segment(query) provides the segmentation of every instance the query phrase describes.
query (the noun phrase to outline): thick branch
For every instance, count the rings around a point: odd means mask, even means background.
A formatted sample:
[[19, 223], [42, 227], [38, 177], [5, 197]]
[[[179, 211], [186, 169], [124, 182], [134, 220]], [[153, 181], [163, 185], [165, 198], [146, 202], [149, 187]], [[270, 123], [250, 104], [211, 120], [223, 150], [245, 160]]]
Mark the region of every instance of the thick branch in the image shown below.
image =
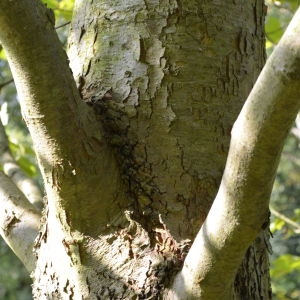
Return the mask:
[[[101, 129], [91, 108], [84, 104], [81, 99], [68, 65], [67, 57], [61, 45], [54, 28], [53, 12], [48, 9], [38, 0], [22, 0], [16, 1], [2, 0], [0, 4], [0, 40], [6, 52], [21, 102], [22, 113], [31, 134], [44, 180], [49, 202], [53, 201], [55, 209], [61, 209], [68, 212], [73, 217], [72, 224], [78, 226], [99, 228], [99, 220], [105, 225], [107, 216], [113, 205], [119, 186], [118, 168], [113, 155], [101, 135]], [[97, 218], [93, 217], [97, 211]], [[80, 215], [77, 211], [80, 206]], [[94, 218], [97, 224], [93, 224]], [[92, 222], [82, 221], [84, 219]]]
[[178, 299], [230, 299], [231, 287], [237, 269], [247, 248], [262, 229], [267, 226], [269, 215], [268, 204], [277, 166], [284, 141], [300, 107], [300, 11], [299, 9], [294, 18], [276, 49], [267, 62], [233, 127], [229, 154], [219, 191], [207, 218], [195, 240], [186, 259], [182, 270], [177, 277], [174, 286], [175, 293]]
[[36, 184], [31, 178], [27, 177], [15, 160], [10, 150], [7, 136], [3, 125], [0, 120], [0, 162], [3, 168], [4, 173], [12, 179], [12, 180], [17, 186], [24, 194], [30, 202], [38, 208], [42, 208], [42, 194], [39, 188]]
[[66, 55], [54, 30], [54, 16], [51, 10], [47, 9], [39, 0], [31, 1], [27, 0], [15, 1], [4, 0], [0, 4], [0, 21], [1, 29], [0, 38], [9, 60], [10, 65], [15, 81], [18, 93], [21, 99], [22, 114], [32, 134], [36, 149], [44, 169], [56, 162], [62, 157], [72, 158], [70, 144], [78, 147], [78, 138], [83, 130], [77, 113], [81, 103], [72, 75], [69, 69]]
[[24, 264], [28, 271], [30, 272], [34, 270], [36, 259], [33, 253], [34, 240], [38, 235], [40, 215], [38, 211], [29, 203], [24, 195], [7, 176], [0, 172], [0, 204], [1, 208], [0, 213], [0, 233], [2, 237]]

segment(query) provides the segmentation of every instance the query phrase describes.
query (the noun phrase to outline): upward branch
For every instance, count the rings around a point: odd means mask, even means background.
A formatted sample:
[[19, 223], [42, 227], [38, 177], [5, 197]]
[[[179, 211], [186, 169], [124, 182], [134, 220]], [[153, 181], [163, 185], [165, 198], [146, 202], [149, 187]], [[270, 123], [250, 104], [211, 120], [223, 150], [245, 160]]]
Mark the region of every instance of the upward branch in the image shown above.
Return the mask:
[[34, 181], [25, 174], [14, 158], [10, 150], [9, 145], [8, 139], [3, 125], [0, 119], [0, 162], [3, 168], [4, 173], [12, 179], [12, 180], [17, 186], [24, 194], [27, 198], [35, 207], [40, 208], [42, 207], [42, 194], [39, 188]]
[[36, 260], [32, 252], [36, 236], [37, 237], [39, 228], [40, 214], [33, 205], [29, 203], [25, 196], [7, 176], [0, 172], [0, 198], [1, 202], [0, 219], [0, 233], [2, 237], [24, 264], [29, 272], [33, 271], [35, 266]]
[[225, 299], [229, 299], [231, 285], [238, 267], [247, 248], [268, 222], [268, 207], [270, 195], [277, 167], [284, 141], [292, 125], [300, 106], [300, 9], [299, 9], [283, 37], [261, 73], [240, 114], [233, 128], [229, 154], [219, 191], [206, 220], [196, 238], [187, 256], [182, 270], [177, 277], [174, 285], [175, 295], [172, 299]]
[[[92, 222], [82, 222], [83, 219], [93, 219], [90, 214], [98, 213], [98, 222], [106, 218], [110, 209], [118, 187], [116, 181], [118, 177], [116, 164], [113, 157], [101, 135], [101, 129], [92, 110], [82, 102], [68, 65], [67, 57], [58, 38], [54, 28], [53, 12], [48, 9], [38, 0], [22, 0], [16, 1], [2, 0], [0, 4], [0, 41], [6, 52], [21, 102], [22, 113], [33, 139], [34, 146], [44, 179], [48, 200], [53, 202], [57, 210], [61, 208], [78, 220], [73, 219], [73, 224], [79, 224], [93, 226]], [[79, 215], [78, 206], [82, 208]], [[94, 189], [96, 183], [98, 188]], [[106, 172], [109, 167], [110, 172]], [[94, 225], [98, 228], [99, 224]]]
[[2, 45], [6, 52], [15, 81], [18, 93], [21, 99], [22, 114], [29, 128], [44, 172], [54, 164], [61, 163], [62, 157], [66, 158], [69, 162], [73, 162], [70, 144], [80, 149], [80, 138], [84, 138], [84, 129], [80, 121], [78, 111], [82, 106], [73, 78], [68, 66], [67, 57], [54, 30], [54, 14], [38, 0], [31, 1], [27, 0], [13, 1], [3, 0], [0, 4], [0, 22], [1, 30], [0, 37]]

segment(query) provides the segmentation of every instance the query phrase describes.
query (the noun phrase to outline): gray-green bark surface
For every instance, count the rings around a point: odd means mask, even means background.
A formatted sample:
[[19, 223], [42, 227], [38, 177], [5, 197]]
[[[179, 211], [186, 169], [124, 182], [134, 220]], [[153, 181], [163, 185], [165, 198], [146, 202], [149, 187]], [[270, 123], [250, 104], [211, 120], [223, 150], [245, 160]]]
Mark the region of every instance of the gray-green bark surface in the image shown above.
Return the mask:
[[[228, 197], [229, 206], [222, 210], [214, 209], [199, 236], [207, 229], [213, 233], [210, 224], [223, 225], [224, 237], [214, 236], [216, 260], [206, 262], [214, 268], [201, 268], [201, 253], [197, 253], [197, 239], [183, 267], [183, 263], [194, 239], [206, 218], [219, 186], [227, 157], [232, 127], [264, 63], [264, 1], [156, 1], [76, 1], [68, 50], [71, 68], [77, 84], [78, 92], [68, 68], [68, 63], [55, 34], [49, 13], [38, 1], [21, 0], [17, 2], [6, 1], [0, 2], [0, 40], [7, 52], [22, 101], [23, 115], [32, 133], [44, 178], [48, 200], [35, 248], [38, 259], [34, 275], [34, 295], [36, 299], [165, 299], [211, 299], [218, 297], [225, 299], [270, 299], [266, 237], [261, 231], [267, 223], [267, 201], [262, 203], [263, 209], [255, 216], [259, 200], [241, 207]], [[173, 281], [177, 273], [185, 279], [186, 267], [196, 253], [194, 276], [191, 281], [192, 291], [186, 286], [179, 292]], [[230, 150], [225, 177], [238, 186], [242, 178], [233, 175], [235, 151]], [[282, 81], [297, 84], [296, 72], [288, 72]], [[247, 251], [235, 281], [234, 277], [246, 248], [257, 235], [256, 239]], [[245, 169], [251, 183], [257, 189], [255, 174]], [[271, 187], [273, 173], [265, 172], [267, 186]], [[251, 213], [248, 229], [243, 226], [248, 209]], [[237, 191], [242, 194], [251, 191], [250, 185]], [[226, 238], [232, 228], [234, 233], [228, 245]], [[245, 236], [239, 236], [239, 225], [245, 233]], [[197, 275], [204, 271], [205, 281]], [[240, 149], [236, 155], [243, 162]], [[35, 40], [30, 39], [31, 32], [35, 32]], [[218, 270], [214, 277], [210, 273], [213, 269]], [[237, 245], [240, 238], [243, 242], [242, 248]], [[233, 251], [222, 256], [233, 245]], [[267, 154], [263, 145], [259, 152]], [[286, 129], [278, 139], [283, 139]], [[226, 274], [226, 258], [229, 268]], [[225, 262], [216, 265], [221, 258]], [[255, 114], [249, 119], [254, 122]], [[233, 132], [236, 141], [236, 128]]]
[[[231, 127], [249, 93], [264, 62], [263, 25], [262, 2], [237, 3], [225, 2], [200, 3], [192, 1], [103, 1], [96, 3], [92, 1], [77, 1], [70, 39], [69, 55], [73, 72], [84, 100], [95, 105], [105, 128], [108, 141], [116, 150], [123, 177], [127, 180], [129, 188], [142, 212], [163, 211], [163, 218], [176, 238], [193, 238], [205, 218], [220, 182], [228, 151]], [[178, 224], [178, 219], [183, 217], [186, 222]]]
[[[150, 252], [147, 245], [154, 244], [153, 258], [161, 251], [161, 259], [166, 258], [180, 267], [191, 241], [205, 219], [218, 188], [228, 152], [231, 128], [264, 62], [263, 2], [236, 3], [222, 2], [200, 4], [196, 1], [156, 1], [123, 1], [95, 3], [91, 1], [77, 1], [70, 39], [69, 55], [73, 72], [83, 99], [95, 108], [104, 127], [108, 142], [114, 150], [132, 200], [132, 218], [143, 226], [147, 237], [145, 244], [146, 253]], [[161, 282], [161, 289], [168, 284], [171, 273], [162, 272], [154, 281]], [[139, 273], [130, 270], [132, 287], [139, 285]], [[102, 278], [103, 297], [108, 297], [107, 280]], [[128, 274], [121, 269], [116, 272], [123, 278], [128, 278]], [[140, 261], [147, 260], [149, 256], [140, 251]], [[116, 287], [123, 284], [115, 274]], [[149, 279], [155, 271], [153, 267], [148, 269]], [[160, 261], [155, 259], [155, 264], [160, 264], [163, 270], [166, 266]], [[269, 284], [262, 293], [268, 294]], [[147, 295], [154, 295], [155, 287]], [[265, 260], [266, 253], [259, 253]], [[248, 272], [246, 281], [252, 276]], [[259, 270], [259, 265], [252, 272]]]

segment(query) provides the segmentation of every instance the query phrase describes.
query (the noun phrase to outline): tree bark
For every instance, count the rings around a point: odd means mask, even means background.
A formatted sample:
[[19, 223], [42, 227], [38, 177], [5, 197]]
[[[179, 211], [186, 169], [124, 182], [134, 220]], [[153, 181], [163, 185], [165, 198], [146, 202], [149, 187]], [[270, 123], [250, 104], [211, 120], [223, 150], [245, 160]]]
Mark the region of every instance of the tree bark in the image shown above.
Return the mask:
[[[183, 239], [194, 237], [204, 219], [217, 192], [227, 156], [232, 125], [249, 93], [264, 63], [263, 2], [251, 1], [248, 4], [216, 1], [200, 4], [196, 1], [132, 1], [112, 4], [106, 0], [96, 4], [92, 1], [77, 1], [70, 39], [69, 55], [72, 69], [83, 99], [95, 107], [103, 124], [108, 142], [114, 149], [122, 171], [122, 176], [127, 182], [128, 188], [144, 215], [156, 211], [162, 211], [164, 222], [168, 222], [168, 228], [176, 238]], [[185, 224], [178, 224], [178, 218], [186, 220]]]
[[[282, 119], [270, 117], [270, 123], [264, 123], [264, 111], [259, 115], [251, 151], [242, 151], [247, 134], [239, 141], [239, 123], [251, 135], [246, 118], [255, 123], [256, 117], [251, 105], [246, 105], [232, 132], [232, 127], [264, 63], [264, 4], [262, 0], [238, 1], [155, 0], [109, 1], [77, 0], [74, 12], [68, 50], [71, 68], [77, 84], [78, 92], [53, 29], [51, 14], [39, 1], [21, 0], [16, 3], [1, 1], [0, 8], [1, 41], [7, 52], [22, 101], [22, 110], [35, 142], [35, 147], [43, 173], [48, 199], [35, 249], [37, 256], [33, 290], [35, 299], [177, 299], [270, 299], [268, 268], [267, 199], [272, 181], [280, 146], [260, 144], [257, 153], [255, 148], [263, 126], [263, 136], [273, 133], [267, 125]], [[265, 175], [266, 190], [251, 202], [246, 202], [253, 186], [259, 193], [257, 181], [260, 174]], [[298, 84], [295, 72], [280, 73], [280, 80], [294, 80], [288, 95], [295, 96], [294, 87]], [[268, 163], [262, 161], [269, 148], [277, 154], [267, 158]], [[264, 107], [268, 112], [268, 105], [277, 94], [272, 92]], [[278, 137], [279, 142], [283, 141], [288, 122]], [[254, 89], [250, 97], [260, 99], [261, 95]], [[41, 67], [44, 77], [37, 73], [37, 66]], [[238, 177], [246, 165], [244, 177]], [[272, 162], [272, 172], [265, 171]], [[298, 103], [293, 102], [290, 108], [294, 110]], [[233, 136], [228, 157], [231, 131]], [[28, 40], [35, 31], [35, 40]], [[207, 218], [208, 213], [216, 196], [215, 202]], [[191, 269], [191, 280], [186, 280]], [[227, 157], [227, 166], [222, 179]], [[236, 272], [243, 256], [244, 260]], [[246, 252], [247, 246], [255, 240]]]
[[[68, 51], [74, 76], [83, 99], [94, 107], [104, 128], [106, 137], [116, 156], [132, 202], [131, 213], [132, 222], [140, 224], [149, 240], [144, 245], [150, 246], [153, 258], [159, 253], [169, 264], [155, 262], [164, 270], [172, 265], [173, 272], [160, 271], [159, 276], [152, 276], [156, 272], [152, 260], [147, 273], [161, 290], [169, 285], [168, 280], [181, 266], [191, 242], [205, 219], [218, 188], [228, 152], [231, 128], [264, 63], [264, 9], [262, 1], [251, 1], [247, 4], [215, 1], [200, 4], [196, 1], [137, 1], [112, 3], [105, 1], [96, 4], [92, 1], [77, 1], [72, 26]], [[238, 280], [243, 289], [236, 289], [237, 300], [242, 295], [253, 295], [251, 281], [259, 284], [256, 290], [268, 300], [269, 290], [267, 267], [268, 261], [264, 243], [255, 242], [251, 248], [253, 255], [247, 254], [247, 265]], [[156, 296], [156, 287], [145, 278], [144, 291], [134, 290], [142, 297]], [[118, 297], [117, 290], [122, 290], [118, 281], [110, 280], [111, 297]], [[109, 297], [108, 282], [101, 278], [103, 292], [102, 297]], [[135, 273], [131, 273], [132, 288], [139, 285]], [[138, 251], [140, 259], [144, 256], [143, 251]], [[255, 263], [256, 259], [263, 262], [261, 266]]]

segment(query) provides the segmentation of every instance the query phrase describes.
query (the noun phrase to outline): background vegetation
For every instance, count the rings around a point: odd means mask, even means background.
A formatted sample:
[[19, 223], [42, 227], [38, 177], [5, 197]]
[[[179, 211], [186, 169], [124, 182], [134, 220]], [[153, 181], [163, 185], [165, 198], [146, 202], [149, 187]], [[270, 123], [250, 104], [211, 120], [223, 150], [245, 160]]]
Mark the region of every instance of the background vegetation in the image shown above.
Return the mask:
[[[279, 167], [271, 199], [271, 230], [273, 237], [271, 241], [273, 252], [271, 256], [271, 272], [273, 287], [274, 299], [280, 300], [289, 299], [300, 299], [300, 206], [300, 115], [292, 131], [287, 139]], [[33, 178], [42, 185], [40, 175], [37, 167], [30, 137], [21, 116], [17, 95], [5, 56], [0, 45], [0, 117], [8, 136], [11, 150], [16, 160], [29, 177]], [[32, 299], [30, 286], [31, 282], [27, 272], [5, 243], [0, 238], [0, 299], [10, 300], [19, 299], [26, 300]], [[281, 1], [275, 1], [269, 0], [265, 2], [268, 7], [268, 14], [266, 22], [266, 44], [267, 54], [270, 55], [282, 35], [299, 4], [299, 0]], [[56, 27], [62, 43], [66, 44], [69, 22], [71, 18], [74, 0], [43, 0], [47, 5], [54, 10], [56, 17]]]

